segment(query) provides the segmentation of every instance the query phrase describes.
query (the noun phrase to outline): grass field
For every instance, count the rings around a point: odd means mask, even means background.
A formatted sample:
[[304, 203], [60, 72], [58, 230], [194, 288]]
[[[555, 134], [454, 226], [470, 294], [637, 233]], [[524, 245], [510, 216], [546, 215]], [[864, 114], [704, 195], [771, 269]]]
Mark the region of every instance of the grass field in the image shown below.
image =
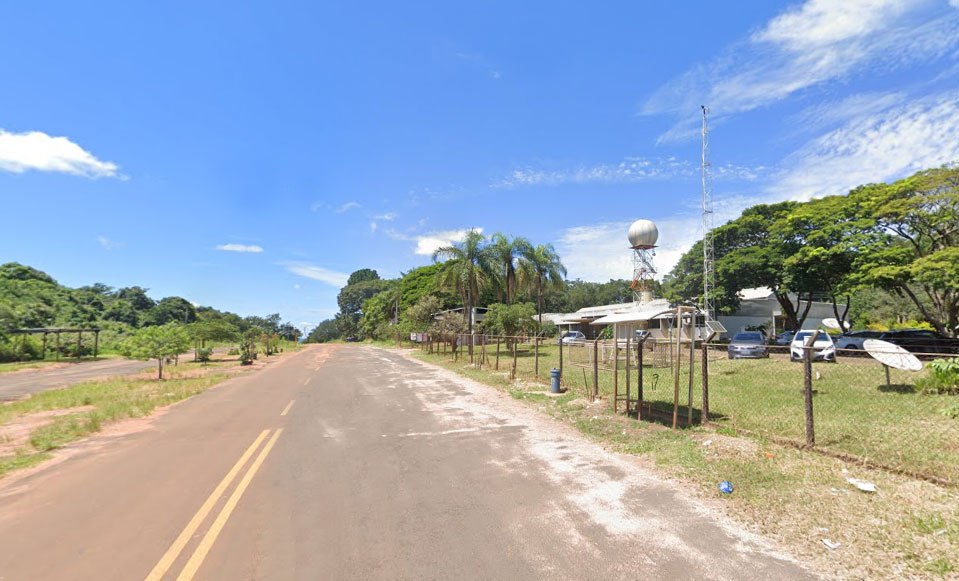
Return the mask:
[[[725, 427], [740, 422], [764, 428], [759, 434], [774, 428], [792, 436], [802, 436], [803, 415], [793, 420], [794, 408], [802, 412], [801, 365], [778, 360], [738, 361], [711, 359], [711, 408], [726, 416], [714, 426], [675, 430], [612, 413], [608, 398], [612, 391], [612, 371], [600, 371], [599, 394], [607, 399], [588, 404], [581, 367], [564, 366], [566, 394], [556, 398], [544, 394], [550, 368], [557, 364], [557, 346], [541, 346], [539, 379], [533, 376], [534, 357], [523, 346], [517, 356], [517, 381], [510, 380], [511, 357], [501, 348], [499, 368], [470, 366], [468, 354], [454, 363], [449, 356], [414, 351], [413, 356], [508, 392], [512, 397], [577, 428], [580, 432], [614, 450], [647, 458], [663, 475], [676, 479], [745, 526], [785, 544], [793, 555], [816, 566], [819, 572], [838, 578], [955, 578], [959, 566], [959, 490], [791, 447], [778, 445], [758, 435], [743, 435]], [[822, 378], [816, 382], [818, 413], [832, 414], [833, 406], [822, 403], [831, 392], [838, 405], [851, 406], [863, 399], [906, 418], [903, 422], [916, 428], [936, 407], [914, 397], [937, 401], [937, 397], [878, 390], [873, 368], [852, 368], [870, 364], [856, 361], [816, 365]], [[664, 405], [673, 399], [669, 370], [646, 369], [646, 396]], [[873, 494], [861, 493], [845, 481], [851, 476], [876, 482], [879, 490]], [[848, 420], [836, 420], [835, 428], [824, 418], [821, 438], [828, 441], [830, 429], [845, 429]], [[905, 445], [910, 462], [937, 461]], [[717, 482], [732, 481], [736, 490], [731, 496], [718, 493]], [[861, 376], [858, 391], [845, 391], [844, 381]], [[873, 408], [861, 407], [851, 412], [868, 420]], [[833, 552], [822, 544], [823, 537], [842, 544]], [[652, 373], [660, 373], [658, 388], [651, 389]], [[883, 450], [867, 440], [870, 451]], [[874, 391], [883, 396], [872, 402]], [[893, 383], [906, 381], [893, 375]]]
[[[890, 386], [886, 385], [884, 366], [870, 358], [848, 357], [833, 363], [814, 363], [814, 423], [817, 448], [860, 457], [898, 469], [926, 474], [959, 484], [959, 420], [944, 413], [958, 399], [952, 396], [919, 394], [915, 389], [916, 381], [928, 373], [890, 370]], [[805, 423], [802, 363], [790, 362], [785, 356], [748, 360], [728, 360], [724, 350], [710, 350], [708, 364], [710, 417], [717, 425], [804, 443]], [[592, 390], [591, 346], [564, 347], [564, 387], [585, 396]], [[551, 343], [539, 345], [539, 375], [534, 376], [535, 360], [533, 344], [521, 344], [516, 356], [517, 376], [548, 383], [550, 369], [559, 365], [558, 345]], [[672, 412], [674, 376], [670, 367], [644, 366], [644, 399], [665, 412]], [[599, 348], [598, 396], [609, 403], [614, 389], [611, 349], [605, 353]], [[693, 371], [693, 415], [697, 418], [701, 410], [701, 351], [696, 350]], [[684, 352], [684, 362], [680, 370], [680, 404], [684, 412], [688, 402], [689, 377], [688, 352]], [[500, 347], [499, 370], [509, 372], [514, 361], [504, 342]], [[618, 384], [621, 396], [626, 387], [625, 356], [621, 354]], [[486, 345], [487, 367], [495, 367], [495, 345]], [[634, 359], [631, 376], [634, 398], [637, 378]], [[461, 348], [458, 361], [469, 362], [469, 354]], [[478, 363], [482, 349], [474, 347], [474, 358]]]

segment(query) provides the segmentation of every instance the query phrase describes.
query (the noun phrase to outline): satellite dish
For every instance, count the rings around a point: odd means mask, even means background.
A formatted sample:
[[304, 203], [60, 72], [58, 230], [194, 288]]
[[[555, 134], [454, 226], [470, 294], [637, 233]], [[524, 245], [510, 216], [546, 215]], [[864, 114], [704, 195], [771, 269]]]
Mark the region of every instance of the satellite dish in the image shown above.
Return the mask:
[[866, 339], [863, 343], [864, 349], [868, 352], [870, 356], [884, 364], [885, 366], [908, 371], [922, 371], [923, 365], [916, 356], [899, 346], [892, 343], [876, 339]]
[[822, 325], [829, 330], [837, 330], [841, 331], [843, 328], [839, 322], [836, 318], [827, 318], [822, 321]]

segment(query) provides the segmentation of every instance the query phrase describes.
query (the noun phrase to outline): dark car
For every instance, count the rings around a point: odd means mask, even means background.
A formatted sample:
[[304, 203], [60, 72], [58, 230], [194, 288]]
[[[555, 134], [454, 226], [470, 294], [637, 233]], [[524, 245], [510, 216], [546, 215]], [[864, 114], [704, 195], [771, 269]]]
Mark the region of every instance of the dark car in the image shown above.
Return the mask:
[[879, 339], [898, 345], [913, 353], [930, 354], [959, 354], [959, 339], [947, 337], [937, 332], [923, 329], [909, 329], [883, 332]]
[[788, 330], [780, 333], [773, 338], [771, 342], [776, 345], [781, 346], [786, 346], [790, 345], [796, 332], [793, 330]]
[[735, 335], [728, 346], [728, 359], [751, 358], [765, 358], [769, 356], [769, 351], [766, 342], [765, 336], [759, 332], [740, 332]]

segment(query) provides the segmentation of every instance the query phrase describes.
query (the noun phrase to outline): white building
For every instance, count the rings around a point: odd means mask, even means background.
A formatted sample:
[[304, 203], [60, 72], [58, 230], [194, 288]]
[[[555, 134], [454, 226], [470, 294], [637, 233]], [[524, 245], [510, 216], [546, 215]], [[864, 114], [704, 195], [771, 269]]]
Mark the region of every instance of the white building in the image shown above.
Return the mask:
[[[606, 326], [613, 325], [616, 338], [624, 339], [640, 329], [650, 331], [650, 336], [656, 338], [668, 338], [674, 325], [675, 311], [666, 299], [654, 299], [645, 303], [632, 302], [590, 307], [586, 307], [573, 313], [565, 314], [552, 313], [544, 315], [544, 320], [552, 320], [563, 330], [577, 330], [583, 332], [587, 338], [595, 338]], [[740, 306], [734, 314], [717, 316], [717, 320], [727, 329], [719, 338], [727, 338], [748, 328], [764, 327], [770, 336], [784, 329], [785, 321], [780, 305], [770, 288], [743, 289], [740, 293]], [[803, 328], [820, 328], [823, 320], [834, 316], [831, 303], [812, 301]], [[799, 307], [800, 313], [806, 308], [804, 300]], [[790, 293], [790, 299], [796, 305], [796, 296]], [[699, 319], [698, 324], [702, 325], [703, 321]]]

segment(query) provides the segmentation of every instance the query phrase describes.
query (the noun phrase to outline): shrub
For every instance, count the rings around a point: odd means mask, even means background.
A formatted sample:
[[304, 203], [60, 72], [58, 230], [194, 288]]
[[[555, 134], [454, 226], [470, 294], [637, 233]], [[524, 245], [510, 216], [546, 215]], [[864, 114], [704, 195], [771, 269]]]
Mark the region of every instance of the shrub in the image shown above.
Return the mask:
[[213, 352], [213, 348], [201, 348], [197, 350], [197, 357], [198, 361], [203, 362], [208, 362], [211, 360], [211, 356]]
[[953, 358], [949, 359], [937, 359], [929, 363], [928, 367], [931, 372], [930, 376], [922, 379], [917, 382], [917, 387], [925, 394], [946, 394], [955, 395], [959, 394], [959, 358]]

